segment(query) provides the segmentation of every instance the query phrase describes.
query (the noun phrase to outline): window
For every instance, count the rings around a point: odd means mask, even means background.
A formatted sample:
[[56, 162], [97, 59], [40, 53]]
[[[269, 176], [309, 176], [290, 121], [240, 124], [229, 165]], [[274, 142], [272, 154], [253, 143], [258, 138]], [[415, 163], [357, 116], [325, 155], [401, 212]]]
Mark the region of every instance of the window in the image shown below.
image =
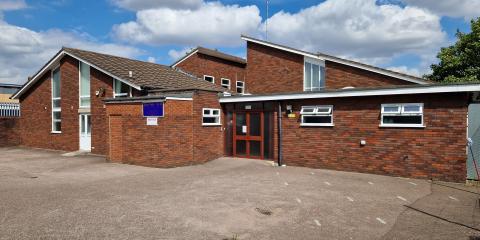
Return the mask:
[[323, 89], [325, 84], [325, 67], [324, 62], [318, 61], [319, 60], [309, 59], [305, 58], [304, 65], [304, 91], [319, 91]]
[[90, 66], [80, 61], [79, 65], [80, 83], [79, 100], [80, 108], [90, 108]]
[[419, 103], [408, 103], [404, 104], [382, 104], [381, 109], [381, 126], [390, 127], [423, 127], [423, 104]]
[[230, 89], [230, 80], [228, 79], [222, 78], [221, 81], [221, 86], [225, 88]]
[[204, 75], [204, 80], [209, 81], [207, 82], [215, 83], [215, 79], [214, 81], [215, 78], [212, 76]]
[[51, 76], [52, 82], [52, 132], [55, 133], [60, 133], [61, 131], [61, 102], [60, 85], [61, 79], [60, 72], [60, 68], [58, 67], [52, 71], [52, 78]]
[[131, 96], [131, 87], [124, 83], [116, 79], [115, 78], [113, 82], [114, 94], [114, 98], [119, 97], [127, 97]]
[[217, 125], [221, 125], [220, 120], [220, 109], [203, 108], [203, 112], [202, 125], [207, 126]]
[[301, 125], [304, 126], [333, 126], [333, 106], [329, 105], [325, 105], [327, 106], [303, 106], [300, 113], [301, 115]]
[[244, 82], [242, 81], [236, 81], [236, 92], [242, 94], [244, 93]]

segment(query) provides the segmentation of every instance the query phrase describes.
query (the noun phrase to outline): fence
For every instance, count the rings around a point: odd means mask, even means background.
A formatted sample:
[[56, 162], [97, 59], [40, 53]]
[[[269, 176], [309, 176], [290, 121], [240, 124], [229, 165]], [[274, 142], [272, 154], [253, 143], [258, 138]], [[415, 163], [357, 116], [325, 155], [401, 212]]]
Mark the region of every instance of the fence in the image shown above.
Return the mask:
[[20, 117], [20, 104], [18, 103], [0, 103], [0, 117]]

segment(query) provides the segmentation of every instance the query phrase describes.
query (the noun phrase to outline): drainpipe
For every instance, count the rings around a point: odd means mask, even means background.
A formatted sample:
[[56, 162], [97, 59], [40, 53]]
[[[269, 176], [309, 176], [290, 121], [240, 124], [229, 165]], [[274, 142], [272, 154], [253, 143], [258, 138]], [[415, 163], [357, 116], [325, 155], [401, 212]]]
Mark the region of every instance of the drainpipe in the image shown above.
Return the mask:
[[281, 102], [278, 102], [278, 112], [277, 116], [278, 128], [278, 166], [282, 166], [283, 165], [282, 160], [282, 111]]

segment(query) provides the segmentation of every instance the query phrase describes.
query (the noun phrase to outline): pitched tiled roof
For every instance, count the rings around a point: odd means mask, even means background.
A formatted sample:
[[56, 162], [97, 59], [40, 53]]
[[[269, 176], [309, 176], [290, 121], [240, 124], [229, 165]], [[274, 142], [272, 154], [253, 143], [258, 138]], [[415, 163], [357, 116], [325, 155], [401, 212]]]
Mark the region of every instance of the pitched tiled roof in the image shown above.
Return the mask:
[[[86, 62], [102, 70], [137, 86], [158, 89], [183, 89], [187, 88], [192, 89], [208, 90], [222, 92], [224, 91], [224, 89], [211, 83], [170, 67], [158, 64], [136, 60], [100, 53], [71, 48], [62, 48], [66, 53]], [[130, 70], [132, 74], [130, 77]]]
[[217, 50], [210, 49], [202, 47], [198, 47], [192, 50], [183, 57], [178, 60], [174, 63], [171, 65], [174, 67], [178, 64], [192, 55], [196, 53], [198, 53], [214, 57], [232, 62], [238, 63], [244, 65], [248, 62], [245, 59], [235, 56], [224, 53]]

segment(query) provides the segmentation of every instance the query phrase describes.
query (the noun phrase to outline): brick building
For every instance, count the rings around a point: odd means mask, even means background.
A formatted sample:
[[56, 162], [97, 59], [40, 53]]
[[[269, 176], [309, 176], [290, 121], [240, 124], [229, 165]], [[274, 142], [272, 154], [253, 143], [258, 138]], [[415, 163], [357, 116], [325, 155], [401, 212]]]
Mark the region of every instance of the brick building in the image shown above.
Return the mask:
[[433, 84], [423, 79], [320, 53], [312, 53], [244, 36], [247, 47], [247, 60], [201, 47], [195, 49], [170, 67], [65, 47], [13, 96], [22, 103], [22, 116], [16, 129], [23, 145], [27, 146], [71, 151], [84, 150], [104, 155], [111, 161], [158, 167], [173, 167], [201, 163], [223, 156], [228, 156], [275, 160], [280, 164], [421, 178], [428, 178], [452, 181], [465, 181], [467, 174], [466, 132], [479, 128], [468, 123], [468, 115], [477, 114], [469, 108], [477, 102], [480, 84], [463, 84], [445, 85]]

